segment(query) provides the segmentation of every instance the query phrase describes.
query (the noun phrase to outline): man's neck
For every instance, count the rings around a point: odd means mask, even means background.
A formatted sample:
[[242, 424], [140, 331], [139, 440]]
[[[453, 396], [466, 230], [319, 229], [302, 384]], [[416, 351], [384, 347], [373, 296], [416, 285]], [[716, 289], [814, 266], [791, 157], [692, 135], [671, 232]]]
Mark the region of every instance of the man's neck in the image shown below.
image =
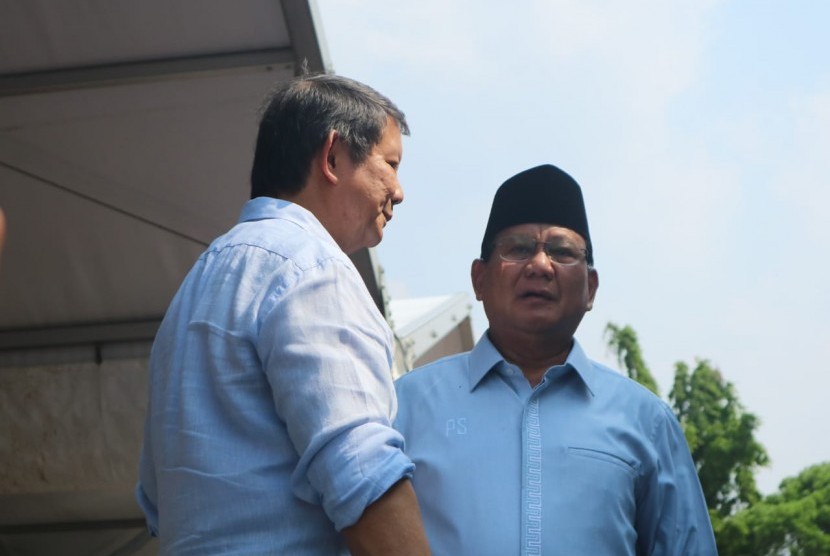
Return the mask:
[[312, 174], [304, 186], [299, 192], [292, 195], [283, 195], [281, 198], [301, 206], [313, 214], [320, 223], [328, 232], [341, 249], [348, 254], [352, 253], [343, 242], [344, 235], [343, 231], [344, 225], [343, 219], [338, 212], [338, 200], [335, 189], [323, 186], [318, 178], [316, 181], [312, 166]]
[[553, 366], [564, 364], [573, 346], [573, 337], [561, 338], [553, 338], [548, 334], [531, 334], [519, 332], [501, 333], [495, 332], [491, 329], [488, 333], [489, 339], [505, 359], [507, 361], [519, 367], [532, 387], [537, 386], [542, 380], [547, 370]]

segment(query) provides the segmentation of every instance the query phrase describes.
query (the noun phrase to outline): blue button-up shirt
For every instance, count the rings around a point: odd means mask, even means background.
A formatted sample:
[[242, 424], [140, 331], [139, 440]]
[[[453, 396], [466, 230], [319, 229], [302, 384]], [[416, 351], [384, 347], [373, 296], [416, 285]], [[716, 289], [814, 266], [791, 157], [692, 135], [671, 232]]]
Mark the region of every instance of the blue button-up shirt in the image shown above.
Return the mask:
[[173, 300], [158, 333], [150, 360], [150, 395], [137, 496], [152, 532], [159, 535], [161, 554], [253, 554], [330, 555], [345, 551], [338, 530], [355, 522], [366, 507], [396, 482], [412, 473], [412, 462], [402, 453], [403, 437], [390, 426], [397, 408], [391, 377], [391, 331], [375, 306], [356, 268], [314, 216], [298, 205], [269, 198], [257, 198], [245, 204], [239, 224], [214, 242], [196, 263]]
[[576, 340], [565, 364], [550, 368], [539, 385], [532, 389], [519, 368], [506, 362], [485, 335], [473, 351], [441, 360], [403, 376], [396, 383], [400, 407], [396, 426], [406, 437], [406, 449], [416, 466], [413, 482], [420, 503], [427, 533], [435, 556], [540, 555], [587, 556], [659, 555], [715, 555], [716, 549], [705, 502], [682, 430], [668, 406], [636, 382], [588, 359]]

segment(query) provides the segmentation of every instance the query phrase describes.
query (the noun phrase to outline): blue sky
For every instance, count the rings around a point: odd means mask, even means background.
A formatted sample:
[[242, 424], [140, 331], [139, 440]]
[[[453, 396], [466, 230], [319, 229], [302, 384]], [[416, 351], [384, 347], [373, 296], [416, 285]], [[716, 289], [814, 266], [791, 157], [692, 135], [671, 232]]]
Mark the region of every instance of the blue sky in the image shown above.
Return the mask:
[[396, 211], [377, 254], [393, 298], [467, 292], [473, 305], [474, 334], [483, 334], [487, 323], [469, 284], [469, 267], [478, 250], [494, 192], [511, 175], [540, 163], [552, 163], [572, 174], [583, 187], [601, 283], [594, 310], [587, 315], [576, 336], [594, 358], [617, 367], [602, 340], [605, 323], [629, 324], [638, 332], [645, 357], [665, 394], [671, 386], [675, 362], [708, 359], [735, 385], [743, 405], [762, 419], [758, 437], [771, 454], [772, 466], [758, 474], [759, 486], [767, 493], [808, 465], [830, 460], [830, 316], [830, 295], [826, 286], [830, 245], [830, 72], [829, 3], [809, 1], [644, 0], [640, 1], [544, 0], [509, 3], [486, 0], [316, 0], [331, 64], [335, 72], [366, 82], [394, 100], [406, 113], [413, 133], [405, 141], [400, 175], [407, 199]]

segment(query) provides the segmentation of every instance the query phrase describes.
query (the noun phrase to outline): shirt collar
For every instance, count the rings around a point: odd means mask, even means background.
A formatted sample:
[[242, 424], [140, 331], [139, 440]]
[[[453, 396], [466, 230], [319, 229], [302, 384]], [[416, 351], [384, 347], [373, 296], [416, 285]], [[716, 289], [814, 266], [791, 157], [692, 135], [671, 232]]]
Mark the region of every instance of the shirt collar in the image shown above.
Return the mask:
[[572, 348], [565, 363], [573, 369], [585, 384], [589, 392], [594, 396], [597, 391], [597, 381], [596, 370], [594, 365], [585, 353], [579, 342], [574, 337], [574, 343]]
[[339, 248], [331, 235], [312, 212], [298, 204], [283, 199], [261, 196], [249, 200], [243, 206], [238, 223], [280, 218], [290, 220], [305, 230]]
[[471, 352], [468, 373], [470, 391], [474, 390], [475, 388], [491, 370], [505, 360], [489, 339], [487, 332], [485, 331]]
[[[471, 352], [468, 373], [470, 391], [474, 390], [489, 372], [495, 370], [498, 365], [506, 363], [503, 357], [490, 340], [486, 331]], [[585, 353], [578, 341], [574, 337], [573, 346], [564, 364], [559, 366], [560, 370], [557, 374], [571, 370], [575, 371], [592, 395], [596, 392], [596, 373], [592, 363]]]

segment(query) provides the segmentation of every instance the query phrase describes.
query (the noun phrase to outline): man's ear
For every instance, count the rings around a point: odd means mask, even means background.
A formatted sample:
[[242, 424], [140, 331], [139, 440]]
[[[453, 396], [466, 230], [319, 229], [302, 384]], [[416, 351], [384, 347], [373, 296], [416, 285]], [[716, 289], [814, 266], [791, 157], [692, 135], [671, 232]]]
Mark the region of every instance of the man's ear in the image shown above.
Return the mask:
[[595, 268], [589, 267], [588, 270], [588, 301], [586, 306], [586, 310], [589, 311], [592, 309], [596, 293], [598, 289], [599, 283], [598, 273]]
[[484, 287], [486, 264], [483, 260], [478, 258], [473, 261], [471, 267], [471, 281], [475, 295], [477, 301], [482, 301], [482, 294]]
[[341, 150], [342, 142], [337, 131], [330, 130], [322, 147], [319, 159], [320, 169], [324, 177], [333, 184], [337, 184], [339, 180], [337, 172], [337, 166], [339, 159], [342, 154]]

